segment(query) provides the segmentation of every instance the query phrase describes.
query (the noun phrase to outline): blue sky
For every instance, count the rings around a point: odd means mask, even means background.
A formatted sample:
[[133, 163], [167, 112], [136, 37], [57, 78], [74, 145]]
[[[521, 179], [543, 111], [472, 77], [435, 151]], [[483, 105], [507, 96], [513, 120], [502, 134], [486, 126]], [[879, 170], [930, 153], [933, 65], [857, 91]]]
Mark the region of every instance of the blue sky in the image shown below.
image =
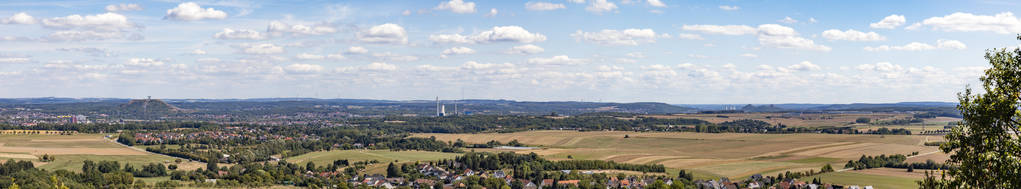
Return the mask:
[[632, 102], [649, 101], [692, 104], [707, 103], [833, 103], [923, 101], [952, 101], [967, 84], [974, 86], [987, 64], [982, 56], [987, 48], [1018, 48], [1015, 36], [1021, 32], [1021, 22], [1011, 10], [1021, 10], [1013, 1], [758, 1], [591, 0], [482, 1], [476, 0], [431, 1], [165, 1], [3, 1], [0, 7], [0, 97], [63, 97], [250, 98], [285, 97], [396, 99], [467, 98], [548, 101], [570, 100]]

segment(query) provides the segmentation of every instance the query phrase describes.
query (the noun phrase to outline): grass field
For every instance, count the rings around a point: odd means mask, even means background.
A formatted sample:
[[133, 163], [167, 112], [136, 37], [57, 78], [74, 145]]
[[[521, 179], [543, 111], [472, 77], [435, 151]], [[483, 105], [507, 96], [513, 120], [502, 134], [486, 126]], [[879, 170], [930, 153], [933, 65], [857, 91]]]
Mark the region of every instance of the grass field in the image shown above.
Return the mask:
[[[815, 178], [820, 178], [825, 183], [841, 184], [846, 186], [853, 185], [858, 185], [863, 187], [867, 185], [871, 185], [875, 188], [919, 188], [915, 181], [921, 178], [913, 178], [912, 176], [905, 176], [902, 174], [878, 174], [871, 172], [862, 172], [865, 171], [873, 171], [871, 170], [864, 170], [862, 171], [853, 171], [835, 172], [827, 173], [811, 177], [805, 178], [805, 180], [811, 180]], [[907, 172], [902, 169], [895, 169], [899, 172]], [[915, 175], [913, 174], [906, 174], [909, 175]], [[892, 170], [888, 172], [893, 172]]]
[[[885, 136], [875, 135], [790, 134], [695, 133], [685, 132], [588, 132], [566, 131], [530, 131], [513, 133], [449, 134], [415, 134], [419, 137], [435, 136], [438, 140], [449, 141], [460, 139], [470, 143], [483, 143], [493, 140], [507, 142], [515, 139], [525, 144], [541, 146], [539, 149], [515, 151], [521, 153], [533, 152], [550, 159], [561, 160], [570, 156], [575, 159], [587, 159], [610, 160], [629, 163], [655, 163], [662, 164], [672, 169], [685, 169], [709, 176], [724, 176], [732, 178], [741, 178], [760, 173], [771, 174], [788, 170], [817, 170], [827, 163], [839, 168], [848, 160], [857, 159], [862, 155], [899, 154], [908, 154], [915, 151], [925, 153], [939, 151], [936, 147], [922, 145], [928, 136], [889, 135]], [[947, 155], [940, 153], [934, 153], [908, 159], [913, 160], [921, 158], [941, 158]], [[509, 151], [507, 150], [479, 150], [483, 151]]]
[[[175, 158], [146, 152], [140, 149], [123, 146], [105, 138], [103, 134], [78, 134], [74, 135], [0, 135], [0, 158], [6, 159], [11, 158], [21, 160], [31, 160], [40, 168], [51, 170], [61, 169], [79, 171], [84, 160], [100, 161], [105, 160], [113, 160], [122, 163], [129, 163], [136, 167], [150, 163], [172, 163]], [[189, 170], [204, 167], [203, 163], [185, 161], [178, 165], [181, 170]], [[45, 154], [56, 156], [56, 160], [52, 162], [39, 162], [38, 157]]]

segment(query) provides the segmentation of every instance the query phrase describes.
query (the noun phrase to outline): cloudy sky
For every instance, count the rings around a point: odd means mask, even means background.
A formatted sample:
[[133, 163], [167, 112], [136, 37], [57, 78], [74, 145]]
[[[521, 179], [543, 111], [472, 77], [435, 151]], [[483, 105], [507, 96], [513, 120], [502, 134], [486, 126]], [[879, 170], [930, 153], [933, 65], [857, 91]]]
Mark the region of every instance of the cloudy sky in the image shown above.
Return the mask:
[[558, 100], [689, 103], [829, 103], [924, 101], [954, 101], [956, 93], [976, 81], [987, 64], [981, 56], [990, 48], [1019, 47], [1015, 37], [1021, 30], [1021, 21], [1011, 10], [1021, 10], [1013, 1], [977, 1], [961, 4], [956, 1], [709, 1], [643, 0], [569, 0], [497, 1], [465, 0], [268, 2], [237, 0], [215, 1], [25, 1], [0, 1], [0, 97], [15, 97], [226, 98], [294, 97], [393, 99], [471, 98], [549, 101]]

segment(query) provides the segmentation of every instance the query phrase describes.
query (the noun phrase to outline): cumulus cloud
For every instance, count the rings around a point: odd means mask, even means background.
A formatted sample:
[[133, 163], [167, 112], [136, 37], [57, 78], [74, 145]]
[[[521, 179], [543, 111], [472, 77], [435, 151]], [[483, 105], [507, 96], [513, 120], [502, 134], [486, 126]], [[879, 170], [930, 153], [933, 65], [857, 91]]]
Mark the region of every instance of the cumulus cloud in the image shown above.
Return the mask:
[[528, 43], [545, 41], [547, 36], [537, 33], [532, 33], [519, 26], [497, 26], [489, 30], [472, 35], [448, 34], [430, 35], [430, 40], [439, 43], [463, 43], [467, 44], [499, 42], [513, 42]]
[[319, 24], [313, 25], [293, 24], [293, 25], [285, 23], [278, 21], [272, 21], [267, 28], [267, 33], [275, 35], [280, 35], [286, 33], [290, 33], [302, 35], [321, 35], [333, 33], [339, 31], [335, 28], [327, 25]]
[[745, 25], [683, 25], [681, 29], [689, 31], [694, 31], [711, 34], [736, 35], [740, 35], [755, 34], [757, 31], [757, 29], [753, 27]]
[[47, 36], [46, 39], [56, 41], [77, 41], [98, 40], [115, 39], [124, 37], [123, 33], [116, 31], [94, 31], [88, 30], [84, 31], [72, 30], [66, 30], [64, 31], [57, 31]]
[[560, 9], [564, 9], [567, 7], [563, 4], [557, 4], [546, 2], [527, 2], [526, 4], [525, 2], [525, 7], [527, 10], [536, 11], [547, 11]]
[[585, 9], [587, 11], [599, 14], [606, 12], [610, 12], [614, 11], [618, 9], [618, 6], [613, 3], [606, 0], [591, 0], [589, 4]]
[[176, 7], [166, 11], [165, 19], [168, 19], [184, 21], [194, 21], [208, 19], [224, 19], [227, 17], [227, 13], [213, 8], [207, 8], [203, 9], [201, 6], [196, 3], [192, 2], [186, 2], [180, 4]]
[[940, 49], [955, 50], [960, 50], [968, 48], [964, 43], [957, 40], [949, 40], [939, 39], [936, 45], [918, 42], [912, 42], [904, 45], [898, 46], [883, 45], [874, 47], [864, 47], [864, 50], [869, 51], [915, 51], [936, 50]]
[[825, 38], [831, 40], [861, 41], [881, 41], [886, 39], [885, 37], [878, 34], [874, 32], [869, 32], [867, 33], [850, 29], [845, 31], [841, 31], [836, 29], [831, 29], [823, 32], [822, 35]]
[[148, 67], [157, 66], [161, 66], [165, 64], [163, 61], [155, 59], [149, 58], [131, 58], [124, 64], [130, 66]]
[[368, 50], [366, 48], [359, 46], [350, 46], [346, 51], [346, 53], [353, 54], [364, 54], [368, 53]]
[[385, 23], [385, 24], [374, 26], [364, 31], [358, 33], [357, 37], [359, 41], [371, 43], [380, 43], [401, 44], [405, 44], [408, 42], [408, 38], [406, 30], [402, 26], [395, 24], [389, 23]]
[[26, 57], [0, 57], [0, 63], [27, 63], [32, 61], [30, 58]]
[[704, 38], [697, 34], [684, 33], [680, 33], [675, 36], [680, 39], [698, 40], [703, 40]]
[[757, 58], [758, 56], [758, 55], [750, 53], [745, 53], [738, 56], [744, 57], [751, 58]]
[[394, 71], [398, 69], [398, 66], [391, 64], [380, 62], [374, 62], [369, 64], [362, 67], [363, 70], [374, 71]]
[[321, 60], [326, 58], [326, 56], [314, 54], [306, 53], [302, 53], [298, 54], [294, 57], [300, 60]]
[[870, 26], [872, 28], [889, 29], [893, 29], [899, 26], [904, 24], [906, 22], [906, 18], [902, 15], [898, 15], [894, 14], [889, 16], [888, 16], [878, 22], [874, 23], [871, 23]]
[[721, 5], [720, 4], [719, 9], [727, 11], [735, 11], [740, 9], [741, 8], [737, 6]]
[[34, 24], [36, 23], [36, 19], [32, 16], [24, 12], [19, 12], [7, 18], [1, 19], [0, 18], [0, 23], [5, 24]]
[[566, 55], [558, 55], [548, 58], [532, 58], [527, 60], [527, 62], [531, 64], [544, 65], [574, 65], [583, 63], [587, 60], [581, 59], [573, 59], [569, 57]]
[[586, 41], [599, 44], [608, 45], [637, 45], [641, 43], [650, 43], [655, 42], [656, 34], [652, 29], [635, 29], [615, 30], [605, 29], [598, 32], [584, 32], [579, 30], [570, 35], [579, 41]]
[[823, 51], [829, 51], [832, 49], [827, 46], [815, 44], [812, 40], [800, 37], [796, 31], [792, 28], [774, 24], [765, 24], [758, 27], [758, 36], [760, 44], [768, 47], [801, 49]]
[[402, 55], [390, 52], [386, 52], [382, 53], [376, 53], [372, 54], [372, 56], [384, 61], [401, 61], [406, 62], [415, 61], [419, 60], [419, 58], [415, 56], [407, 55]]
[[441, 53], [444, 55], [459, 55], [472, 54], [476, 53], [476, 51], [470, 48], [466, 47], [454, 47], [446, 49]]
[[921, 22], [921, 25], [928, 26], [936, 30], [959, 32], [985, 31], [1003, 34], [1014, 34], [1021, 33], [1021, 19], [1017, 18], [1012, 12], [1005, 12], [992, 15], [977, 15], [969, 13], [956, 12], [952, 14], [941, 17], [934, 17], [928, 18]]
[[135, 24], [128, 21], [127, 17], [116, 13], [102, 13], [104, 14], [90, 15], [86, 15], [84, 16], [75, 14], [63, 17], [58, 17], [47, 19], [43, 19], [42, 22], [43, 26], [62, 29], [84, 29], [106, 31], [110, 31], [121, 30], [135, 27]]
[[197, 49], [193, 50], [190, 54], [195, 55], [203, 55], [207, 54], [207, 52], [203, 50], [199, 49]]
[[311, 64], [291, 64], [284, 67], [285, 72], [286, 71], [292, 73], [315, 73], [319, 72], [323, 70], [323, 67], [319, 65]]
[[485, 15], [483, 16], [490, 17], [495, 16], [500, 12], [495, 8], [491, 8], [489, 12]]
[[650, 6], [657, 7], [667, 7], [667, 5], [660, 0], [646, 0], [646, 1]]
[[525, 44], [527, 45], [522, 45], [513, 47], [508, 50], [507, 53], [510, 54], [521, 54], [525, 55], [530, 54], [535, 54], [539, 53], [544, 52], [544, 48], [535, 45], [529, 44]]
[[242, 29], [236, 30], [228, 28], [224, 28], [222, 31], [215, 34], [213, 38], [229, 40], [234, 39], [243, 39], [254, 40], [263, 39], [266, 37], [258, 31], [252, 30]]
[[267, 43], [263, 43], [261, 44], [252, 44], [242, 45], [242, 52], [246, 54], [262, 55], [275, 54], [283, 53], [284, 52], [284, 48], [283, 47], [272, 44]]
[[798, 22], [798, 20], [792, 18], [788, 16], [782, 19], [778, 20], [778, 22], [783, 23], [789, 24], [793, 24]]
[[855, 67], [857, 70], [864, 71], [890, 72], [901, 71], [905, 69], [902, 66], [893, 64], [889, 62], [877, 62], [879, 63], [871, 64], [865, 64], [859, 65]]
[[449, 0], [451, 1], [443, 2], [434, 8], [436, 10], [448, 10], [454, 13], [462, 14], [471, 13], [475, 13], [476, 11], [474, 2], [465, 2], [462, 0]]
[[100, 48], [90, 47], [79, 47], [77, 48], [60, 48], [56, 49], [59, 51], [72, 52], [76, 52], [85, 53], [91, 56], [103, 57], [107, 57], [114, 56], [114, 54], [108, 50]]
[[802, 71], [812, 71], [819, 70], [822, 68], [819, 66], [814, 64], [809, 61], [801, 61], [803, 62], [786, 67], [791, 70]]
[[130, 3], [132, 4], [127, 4], [121, 3], [123, 4], [115, 4], [107, 5], [105, 8], [106, 11], [110, 12], [131, 11], [139, 11], [144, 9], [140, 6], [141, 5]]

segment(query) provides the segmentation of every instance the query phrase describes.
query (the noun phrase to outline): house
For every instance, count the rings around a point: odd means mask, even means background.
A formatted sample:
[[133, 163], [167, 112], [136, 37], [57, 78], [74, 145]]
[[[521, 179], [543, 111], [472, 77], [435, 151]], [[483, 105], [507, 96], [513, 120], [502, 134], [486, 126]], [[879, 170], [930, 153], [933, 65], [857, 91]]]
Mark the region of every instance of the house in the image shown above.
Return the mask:
[[541, 187], [552, 187], [554, 183], [554, 180], [552, 179], [545, 179], [541, 181]]
[[535, 183], [528, 181], [526, 181], [522, 183], [525, 183], [523, 189], [538, 189], [538, 187]]
[[579, 186], [579, 184], [580, 180], [560, 180], [562, 181], [557, 181], [557, 185], [564, 185]]
[[503, 178], [507, 176], [504, 172], [505, 171], [499, 170], [495, 172], [491, 175], [495, 178]]

